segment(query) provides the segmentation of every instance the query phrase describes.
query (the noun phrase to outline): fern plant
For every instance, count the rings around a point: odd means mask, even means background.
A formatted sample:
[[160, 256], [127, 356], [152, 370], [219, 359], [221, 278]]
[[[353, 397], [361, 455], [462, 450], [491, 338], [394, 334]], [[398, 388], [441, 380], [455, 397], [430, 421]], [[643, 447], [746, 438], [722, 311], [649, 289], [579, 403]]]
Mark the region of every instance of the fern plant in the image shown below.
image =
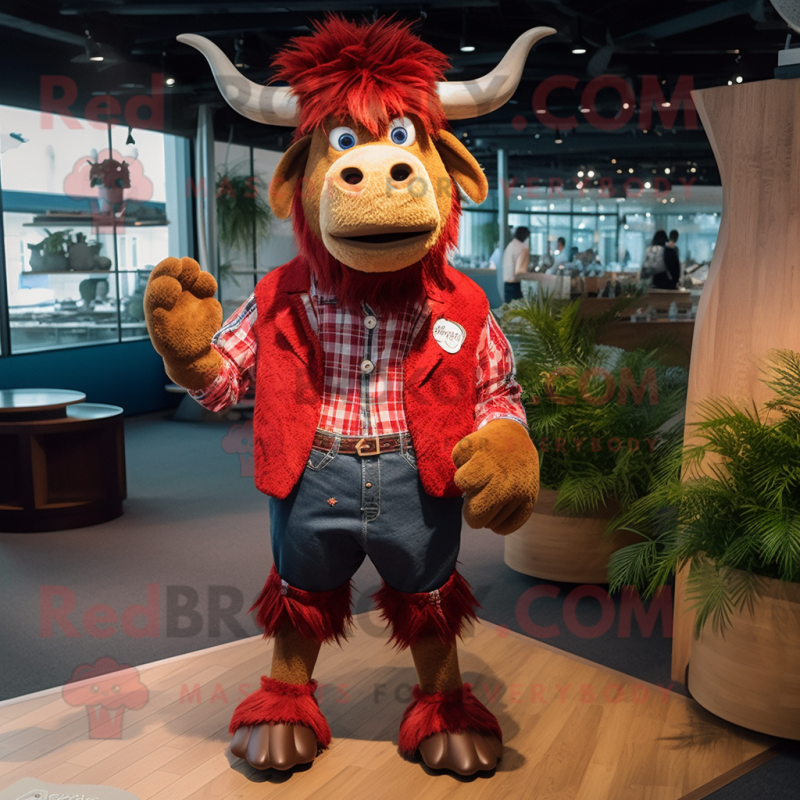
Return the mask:
[[697, 613], [695, 629], [696, 635], [709, 621], [715, 631], [722, 632], [729, 626], [733, 612], [750, 606], [765, 586], [764, 578], [800, 583], [800, 354], [783, 349], [770, 353], [764, 381], [776, 394], [761, 410], [754, 405], [743, 408], [728, 400], [714, 400], [704, 403], [696, 430], [700, 443], [684, 449], [678, 441], [672, 442], [659, 469], [661, 474], [654, 491], [629, 506], [616, 522], [623, 528], [638, 532], [644, 539], [613, 554], [609, 570], [611, 590], [634, 585], [646, 598], [657, 593], [674, 573], [688, 563], [687, 593]]
[[596, 344], [599, 333], [631, 302], [628, 296], [600, 316], [588, 317], [581, 315], [581, 300], [566, 303], [542, 294], [526, 303], [516, 303], [505, 312], [501, 323], [516, 347], [518, 380], [522, 388], [531, 434], [540, 454], [540, 485], [558, 491], [557, 511], [584, 515], [610, 505], [625, 509], [650, 491], [658, 476], [663, 450], [681, 428], [678, 418], [685, 404], [687, 375], [685, 369], [663, 366], [655, 351], [639, 350], [629, 352]]
[[256, 176], [249, 176], [234, 170], [218, 173], [216, 183], [216, 199], [217, 225], [220, 243], [228, 249], [247, 249], [262, 239], [268, 234], [272, 218], [270, 207], [265, 199], [266, 189], [263, 181]]

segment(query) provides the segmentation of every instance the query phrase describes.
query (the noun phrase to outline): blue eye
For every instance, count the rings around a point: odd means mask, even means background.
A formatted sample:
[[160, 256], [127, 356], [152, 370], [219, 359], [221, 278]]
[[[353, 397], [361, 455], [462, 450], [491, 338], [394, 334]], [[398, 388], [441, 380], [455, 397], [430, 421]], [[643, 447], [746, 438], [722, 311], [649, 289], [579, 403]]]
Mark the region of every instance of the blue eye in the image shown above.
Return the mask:
[[336, 151], [342, 151], [350, 149], [354, 147], [358, 144], [358, 140], [356, 134], [351, 128], [344, 126], [340, 126], [333, 129], [329, 135], [329, 143]]
[[415, 143], [416, 133], [413, 122], [407, 117], [393, 119], [389, 132], [389, 138], [391, 142], [397, 145], [407, 147]]

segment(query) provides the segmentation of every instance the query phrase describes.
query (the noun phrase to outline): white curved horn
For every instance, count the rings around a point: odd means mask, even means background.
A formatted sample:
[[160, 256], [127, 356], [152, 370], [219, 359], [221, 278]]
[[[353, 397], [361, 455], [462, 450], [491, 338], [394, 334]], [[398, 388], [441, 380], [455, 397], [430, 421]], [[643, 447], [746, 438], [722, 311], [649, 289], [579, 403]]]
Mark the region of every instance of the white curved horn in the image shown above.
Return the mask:
[[491, 72], [476, 80], [463, 82], [437, 82], [438, 94], [447, 119], [454, 120], [473, 118], [487, 114], [504, 105], [511, 97], [519, 84], [526, 59], [531, 49], [540, 39], [556, 33], [555, 29], [548, 27], [538, 27], [527, 31], [514, 42], [498, 65]]
[[269, 87], [258, 84], [244, 77], [236, 68], [218, 46], [205, 37], [194, 34], [182, 34], [176, 37], [179, 42], [192, 46], [203, 54], [211, 67], [214, 78], [223, 97], [234, 110], [246, 117], [260, 123], [282, 126], [295, 127], [299, 124], [299, 114], [296, 97], [292, 96], [290, 87]]

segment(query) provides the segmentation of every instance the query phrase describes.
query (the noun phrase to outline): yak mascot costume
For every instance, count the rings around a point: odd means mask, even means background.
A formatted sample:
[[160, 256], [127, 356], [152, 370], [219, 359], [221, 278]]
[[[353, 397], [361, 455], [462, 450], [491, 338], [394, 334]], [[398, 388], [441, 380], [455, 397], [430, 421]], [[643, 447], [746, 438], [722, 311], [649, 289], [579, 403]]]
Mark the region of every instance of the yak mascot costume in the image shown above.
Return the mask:
[[210, 410], [224, 410], [255, 385], [255, 481], [269, 497], [274, 566], [254, 607], [259, 625], [275, 640], [271, 673], [237, 708], [230, 725], [231, 751], [257, 768], [287, 769], [313, 760], [331, 741], [331, 732], [315, 698], [312, 674], [322, 643], [344, 639], [351, 619], [351, 578], [368, 554], [384, 581], [375, 598], [399, 648], [410, 647], [419, 681], [400, 724], [399, 751], [420, 756], [428, 766], [467, 775], [494, 768], [503, 750], [498, 721], [461, 679], [456, 641], [477, 604], [466, 581], [456, 571], [462, 512], [470, 526], [508, 535], [530, 516], [538, 493], [538, 457], [527, 430], [510, 348], [491, 315], [486, 296], [473, 282], [449, 266], [445, 255], [457, 242], [461, 190], [477, 204], [487, 198], [487, 181], [475, 159], [448, 130], [447, 120], [480, 116], [504, 104], [516, 90], [526, 57], [537, 40], [555, 31], [538, 27], [518, 38], [496, 69], [478, 81], [444, 82], [447, 59], [412, 33], [408, 24], [389, 20], [355, 23], [331, 15], [308, 36], [295, 38], [273, 61], [284, 87], [261, 86], [245, 79], [213, 43], [195, 34], [178, 37], [206, 55], [224, 98], [242, 115], [263, 123], [296, 127], [295, 139], [276, 169], [268, 192], [276, 217], [292, 217], [300, 255], [260, 280], [252, 297], [223, 325], [214, 279], [189, 258], [167, 258], [152, 271], [145, 302], [149, 333], [170, 377]]

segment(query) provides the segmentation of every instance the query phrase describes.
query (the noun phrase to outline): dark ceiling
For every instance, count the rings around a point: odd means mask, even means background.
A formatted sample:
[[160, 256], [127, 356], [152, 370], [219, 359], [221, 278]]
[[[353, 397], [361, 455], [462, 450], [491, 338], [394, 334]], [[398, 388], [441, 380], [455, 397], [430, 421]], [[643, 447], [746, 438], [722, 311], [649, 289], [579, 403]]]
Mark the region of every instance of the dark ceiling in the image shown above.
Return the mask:
[[[269, 60], [289, 37], [308, 32], [310, 22], [333, 10], [353, 19], [391, 13], [418, 21], [418, 34], [452, 58], [451, 79], [471, 79], [489, 71], [520, 32], [538, 25], [553, 26], [559, 34], [540, 43], [529, 57], [520, 86], [510, 104], [488, 116], [452, 125], [493, 177], [498, 146], [508, 151], [510, 171], [520, 182], [574, 177], [581, 167], [620, 180], [633, 169], [639, 174], [670, 169], [670, 175], [698, 177], [700, 183], [717, 183], [719, 178], [705, 134], [672, 96], [677, 86], [682, 90], [770, 78], [788, 29], [767, 0], [676, 0], [666, 5], [633, 0], [396, 0], [389, 5], [342, 0], [306, 0], [215, 2], [146, 2], [137, 0], [1, 0], [0, 11], [0, 102], [37, 108], [49, 75], [76, 87], [77, 95], [71, 107], [78, 116], [94, 95], [111, 94], [125, 107], [131, 96], [150, 93], [154, 73], [174, 79], [174, 85], [165, 87], [165, 130], [192, 135], [198, 102], [214, 102], [216, 134], [220, 139], [278, 149], [288, 145], [288, 130], [257, 125], [236, 115], [220, 99], [203, 56], [174, 40], [177, 33], [196, 32], [212, 38], [233, 58], [237, 40], [241, 41], [239, 56], [250, 79], [261, 82], [270, 79]], [[591, 107], [610, 121], [624, 112], [631, 120], [615, 130], [601, 130], [602, 120], [590, 122], [581, 110], [584, 88], [607, 82], [602, 75], [623, 77], [636, 92], [632, 108], [625, 113], [619, 91], [602, 87]], [[557, 75], [571, 78], [576, 87], [553, 89], [545, 110], [557, 117], [575, 116], [576, 126], [558, 138], [554, 129], [544, 124], [543, 103], [534, 103], [534, 93], [542, 81]], [[86, 31], [105, 57], [100, 63], [87, 60]], [[652, 100], [654, 87], [660, 87], [670, 108]], [[460, 52], [463, 43], [474, 46], [474, 52]], [[655, 106], [650, 123], [645, 115]]]

